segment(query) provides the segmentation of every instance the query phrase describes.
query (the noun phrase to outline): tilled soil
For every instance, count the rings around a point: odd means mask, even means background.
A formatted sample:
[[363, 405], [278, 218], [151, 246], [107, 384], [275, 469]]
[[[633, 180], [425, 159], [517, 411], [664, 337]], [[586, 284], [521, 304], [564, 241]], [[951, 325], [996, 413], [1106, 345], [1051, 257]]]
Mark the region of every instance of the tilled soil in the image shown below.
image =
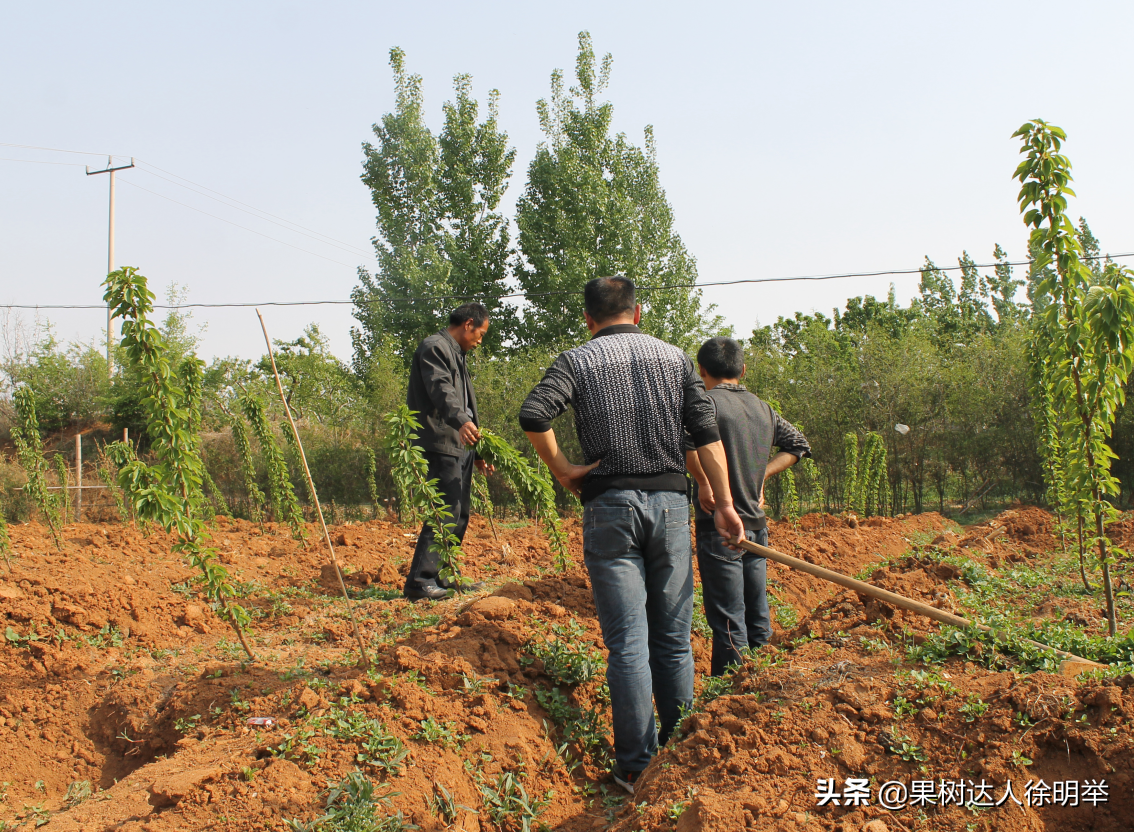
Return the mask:
[[[247, 664], [230, 628], [212, 613], [163, 533], [107, 524], [68, 525], [62, 553], [36, 523], [10, 528], [16, 554], [0, 585], [0, 824], [63, 830], [282, 830], [287, 819], [309, 820], [322, 813], [328, 788], [357, 768], [391, 796], [379, 814], [397, 813], [423, 830], [520, 830], [525, 800], [533, 829], [695, 830], [1130, 829], [1132, 679], [1087, 683], [1048, 674], [994, 673], [961, 658], [928, 669], [906, 664], [896, 641], [936, 631], [935, 624], [773, 564], [769, 586], [783, 606], [775, 641], [738, 673], [727, 693], [699, 705], [625, 802], [606, 774], [603, 738], [609, 728], [599, 633], [585, 569], [555, 573], [545, 539], [534, 524], [497, 522], [496, 533], [475, 517], [466, 538], [467, 575], [487, 583], [486, 591], [434, 603], [406, 603], [398, 594], [414, 543], [413, 532], [382, 520], [332, 530], [373, 667], [362, 671], [346, 609], [313, 528], [303, 549], [282, 528], [220, 519], [212, 540], [255, 618], [250, 637], [259, 661]], [[771, 529], [773, 547], [945, 609], [956, 610], [957, 567], [919, 558], [915, 544], [935, 544], [992, 571], [1041, 562], [1057, 542], [1049, 515], [1022, 507], [966, 531], [935, 514], [860, 520], [814, 514]], [[877, 803], [881, 783], [985, 779], [999, 801], [1009, 780], [1021, 802], [1027, 781], [1107, 780], [1108, 800], [1095, 806], [941, 806], [930, 803], [889, 811]], [[869, 805], [817, 804], [818, 781], [831, 778], [835, 792], [859, 776], [873, 789]], [[1075, 621], [1095, 633], [1100, 626], [1096, 596], [1032, 612]], [[591, 667], [575, 685], [536, 655], [548, 642]], [[709, 643], [699, 631], [693, 635], [700, 691], [708, 671]], [[579, 524], [566, 521], [575, 562], [582, 564]], [[510, 814], [492, 803], [511, 789]], [[249, 718], [272, 718], [272, 726], [248, 725]]]

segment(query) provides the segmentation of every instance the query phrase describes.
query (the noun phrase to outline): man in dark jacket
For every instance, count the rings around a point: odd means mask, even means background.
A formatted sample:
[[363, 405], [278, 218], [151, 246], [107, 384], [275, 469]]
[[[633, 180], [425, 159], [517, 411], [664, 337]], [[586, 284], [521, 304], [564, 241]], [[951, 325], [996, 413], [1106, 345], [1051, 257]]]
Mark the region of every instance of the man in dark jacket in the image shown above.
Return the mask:
[[[463, 539], [469, 520], [471, 483], [474, 462], [483, 473], [491, 473], [492, 469], [470, 449], [480, 439], [476, 398], [466, 364], [466, 354], [480, 344], [489, 326], [488, 311], [481, 303], [469, 303], [456, 308], [450, 315], [448, 327], [424, 339], [414, 354], [411, 366], [407, 399], [409, 409], [417, 412], [422, 426], [417, 441], [428, 463], [428, 478], [438, 480], [437, 486], [448, 504], [457, 538]], [[427, 521], [421, 530], [404, 590], [405, 598], [438, 600], [447, 596], [450, 585], [439, 579], [440, 553], [434, 545], [434, 531]]]

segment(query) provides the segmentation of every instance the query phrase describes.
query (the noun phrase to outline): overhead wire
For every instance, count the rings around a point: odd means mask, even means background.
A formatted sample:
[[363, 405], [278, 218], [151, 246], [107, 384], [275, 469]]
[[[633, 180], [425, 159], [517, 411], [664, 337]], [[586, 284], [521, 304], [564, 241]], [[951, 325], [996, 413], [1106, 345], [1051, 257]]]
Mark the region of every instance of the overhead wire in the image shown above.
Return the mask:
[[[199, 193], [195, 187], [216, 195], [215, 197], [204, 194], [200, 194], [211, 199], [217, 199], [225, 204], [224, 200], [235, 204], [228, 207], [243, 206], [251, 211], [244, 211], [255, 216], [264, 215], [261, 219], [267, 216], [286, 225], [282, 227], [293, 226], [289, 230], [298, 229], [315, 238], [323, 238], [320, 242], [325, 240], [344, 246], [354, 253], [360, 253], [366, 256], [372, 256], [370, 253], [347, 242], [330, 236], [301, 225], [242, 201], [178, 175], [157, 166], [144, 160], [137, 160], [143, 168], [152, 168], [180, 180], [193, 186], [193, 189], [179, 182], [165, 179], [175, 185]], [[166, 178], [147, 170], [146, 172], [159, 178]]]
[[205, 215], [229, 224], [246, 231], [322, 259], [341, 265], [353, 268], [352, 264], [337, 260], [311, 251], [239, 224], [227, 219], [179, 201], [149, 189], [123, 178], [122, 183], [146, 192]]
[[[401, 302], [418, 302], [483, 298], [497, 300], [583, 294], [583, 289], [571, 289], [534, 292], [515, 292], [498, 295], [468, 294], [372, 298], [363, 300], [349, 299], [333, 299], [298, 301], [274, 301], [210, 303], [200, 302], [173, 304], [154, 304], [156, 309], [215, 308], [278, 307], [336, 305], [360, 305]], [[698, 283], [670, 284], [659, 286], [637, 286], [638, 292], [652, 292], [682, 289], [754, 284], [818, 281], [867, 277], [898, 276], [920, 274], [930, 268], [928, 265], [914, 268], [841, 273], [821, 275], [739, 279]], [[105, 305], [71, 304], [46, 305], [0, 304], [0, 308], [13, 309], [59, 309], [72, 310], [95, 309], [105, 310]], [[995, 261], [991, 263], [950, 266], [931, 266], [936, 271], [957, 271], [967, 268], [984, 269], [999, 266], [1016, 266], [1031, 265], [1031, 260]], [[1134, 257], [1134, 252], [1083, 257], [1082, 260], [1115, 259]]]
[[[374, 254], [364, 249], [299, 224], [181, 176], [142, 159], [137, 159], [135, 169], [225, 205], [281, 227], [288, 231], [305, 236], [321, 244], [330, 246], [363, 257], [371, 258]], [[13, 143], [0, 142], [0, 146], [62, 153], [115, 158], [115, 154], [96, 153]], [[292, 245], [262, 233], [185, 204], [130, 182], [125, 177], [119, 180], [205, 214], [285, 245]], [[21, 159], [0, 159], [7, 161], [22, 161], [41, 164], [84, 166], [79, 163], [55, 162]], [[306, 253], [314, 253], [296, 246], [290, 246]], [[348, 266], [330, 258], [323, 258]], [[152, 171], [160, 171], [164, 176]]]
[[78, 151], [30, 145], [12, 143], [0, 142], [0, 146], [27, 149], [39, 150], [43, 151], [95, 156], [107, 156], [113, 158], [114, 154], [100, 153], [85, 151]]
[[78, 166], [83, 167], [82, 163], [54, 162], [42, 160], [21, 159], [6, 157], [0, 157], [0, 161], [7, 161], [54, 165], [69, 166]]

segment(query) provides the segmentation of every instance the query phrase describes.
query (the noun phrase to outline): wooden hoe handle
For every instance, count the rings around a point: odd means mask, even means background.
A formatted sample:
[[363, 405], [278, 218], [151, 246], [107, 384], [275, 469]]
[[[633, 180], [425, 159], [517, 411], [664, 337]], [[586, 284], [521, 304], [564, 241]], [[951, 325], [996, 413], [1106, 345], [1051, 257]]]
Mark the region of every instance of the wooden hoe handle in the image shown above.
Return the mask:
[[[745, 550], [799, 571], [804, 572], [863, 594], [943, 623], [963, 628], [974, 627], [986, 632], [991, 632], [993, 628], [975, 623], [956, 615], [845, 575], [785, 554], [774, 549], [743, 539], [734, 542]], [[1072, 669], [1076, 672], [1107, 666], [1028, 639], [1029, 644], [1054, 653], [1066, 663], [1086, 666], [1078, 668], [1060, 668], [1066, 672]]]

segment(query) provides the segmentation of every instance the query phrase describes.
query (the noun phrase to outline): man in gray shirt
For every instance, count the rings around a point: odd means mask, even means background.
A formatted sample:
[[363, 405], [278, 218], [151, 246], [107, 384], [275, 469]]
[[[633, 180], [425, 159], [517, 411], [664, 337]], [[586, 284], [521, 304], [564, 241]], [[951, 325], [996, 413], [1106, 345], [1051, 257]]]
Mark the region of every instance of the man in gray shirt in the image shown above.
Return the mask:
[[[679, 349], [641, 332], [634, 284], [624, 276], [590, 280], [584, 290], [585, 318], [592, 340], [560, 355], [524, 402], [518, 419], [534, 447], [561, 484], [583, 499], [583, 550], [608, 656], [607, 680], [611, 697], [615, 753], [614, 780], [631, 794], [638, 776], [668, 738], [693, 698], [693, 661], [690, 643], [693, 583], [683, 432], [689, 433], [703, 471], [719, 495], [713, 518], [722, 537], [734, 539], [743, 534], [743, 525], [732, 507], [725, 458], [711, 405], [690, 360]], [[571, 405], [586, 465], [570, 464], [558, 446], [551, 422]], [[654, 703], [661, 727], [655, 722]]]
[[[720, 337], [706, 341], [697, 354], [698, 369], [713, 405], [728, 464], [732, 503], [743, 523], [747, 540], [768, 546], [767, 520], [763, 510], [763, 482], [810, 454], [810, 446], [803, 434], [739, 382], [745, 371], [743, 346], [733, 339]], [[713, 632], [711, 675], [722, 676], [729, 665], [740, 662], [745, 648], [755, 649], [767, 643], [772, 633], [766, 591], [766, 558], [729, 547], [714, 527], [712, 516], [719, 493], [709, 480], [690, 439], [687, 443], [687, 466], [697, 483], [695, 490], [697, 552], [707, 621]], [[780, 449], [771, 457], [772, 447]]]

